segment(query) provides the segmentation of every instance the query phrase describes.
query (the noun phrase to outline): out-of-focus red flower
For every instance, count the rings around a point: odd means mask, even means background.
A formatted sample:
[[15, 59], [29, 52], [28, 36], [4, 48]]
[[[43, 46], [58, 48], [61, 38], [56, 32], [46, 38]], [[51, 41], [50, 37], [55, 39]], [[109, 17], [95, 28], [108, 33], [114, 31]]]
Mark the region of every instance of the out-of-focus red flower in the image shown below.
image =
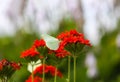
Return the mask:
[[15, 70], [19, 70], [21, 66], [21, 63], [11, 62], [5, 59], [4, 59], [0, 61], [0, 70], [2, 70], [2, 68], [10, 66], [8, 67], [11, 68], [9, 67], [13, 68]]
[[5, 59], [4, 59], [0, 61], [0, 70], [1, 70], [5, 67], [3, 66], [7, 66], [9, 63], [10, 62]]
[[9, 61], [5, 59], [2, 59], [0, 62], [3, 66], [10, 64], [9, 63]]
[[3, 64], [0, 60], [0, 70], [4, 69], [3, 68]]
[[39, 40], [37, 40], [39, 39], [35, 40], [33, 45], [37, 48], [41, 46], [45, 46], [45, 41], [43, 39]]
[[40, 59], [43, 59], [45, 57], [43, 56], [39, 56]]
[[51, 65], [46, 67], [48, 68], [46, 69], [49, 69], [50, 74], [53, 76], [55, 76], [55, 70], [57, 70], [56, 75], [60, 77], [61, 79], [63, 75], [62, 74], [57, 68]]
[[[44, 65], [45, 67], [44, 73], [48, 74], [49, 73], [53, 76], [55, 76], [55, 71], [57, 68], [51, 65]], [[39, 72], [39, 74], [43, 74], [43, 65], [41, 65], [35, 69], [34, 74], [38, 74]], [[60, 77], [62, 77], [62, 73], [58, 70], [57, 69], [56, 75]]]
[[20, 69], [21, 65], [20, 63], [12, 62], [5, 59], [4, 59], [0, 61], [0, 78], [4, 78], [5, 77], [10, 78], [12, 76], [15, 71]]
[[[41, 78], [37, 76], [34, 77], [34, 82], [42, 82], [42, 78]], [[32, 77], [31, 76], [24, 82], [32, 82]]]
[[10, 63], [13, 68], [13, 69], [18, 70], [20, 69], [21, 65], [20, 63], [10, 62], [12, 63]]
[[0, 69], [1, 71], [3, 67], [1, 63], [0, 64]]
[[31, 48], [23, 52], [22, 53], [20, 57], [22, 58], [29, 57], [33, 57], [39, 54], [39, 52], [37, 51], [35, 46], [32, 46]]
[[49, 69], [47, 69], [47, 65], [40, 65], [40, 66], [35, 69], [34, 74], [40, 73], [38, 74], [43, 74], [43, 66], [44, 66], [44, 70], [45, 68], [44, 73], [48, 73], [49, 71]]

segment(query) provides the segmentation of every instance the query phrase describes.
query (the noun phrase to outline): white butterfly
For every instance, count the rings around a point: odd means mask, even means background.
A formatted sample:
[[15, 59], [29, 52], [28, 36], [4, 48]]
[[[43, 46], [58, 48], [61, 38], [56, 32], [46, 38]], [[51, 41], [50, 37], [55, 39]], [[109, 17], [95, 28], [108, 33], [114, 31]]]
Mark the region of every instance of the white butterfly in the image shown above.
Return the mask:
[[58, 39], [51, 36], [47, 34], [42, 34], [41, 36], [42, 40], [43, 38], [46, 43], [46, 46], [52, 50], [57, 50], [59, 47], [60, 41]]
[[[41, 65], [41, 60], [39, 58], [39, 60], [35, 62], [33, 61], [32, 60], [29, 64], [28, 62], [28, 71], [32, 73], [32, 71], [34, 71], [37, 67]], [[32, 68], [32, 66], [33, 66], [33, 67]]]

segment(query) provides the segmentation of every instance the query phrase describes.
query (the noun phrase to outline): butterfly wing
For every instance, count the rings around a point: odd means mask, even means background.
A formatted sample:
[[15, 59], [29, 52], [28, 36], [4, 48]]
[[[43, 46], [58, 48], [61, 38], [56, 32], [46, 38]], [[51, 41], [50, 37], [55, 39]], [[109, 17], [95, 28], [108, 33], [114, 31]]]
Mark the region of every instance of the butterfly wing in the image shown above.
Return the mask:
[[46, 44], [46, 46], [52, 50], [57, 50], [59, 47], [60, 41], [58, 39], [51, 36], [47, 34], [42, 34], [41, 37], [45, 40]]

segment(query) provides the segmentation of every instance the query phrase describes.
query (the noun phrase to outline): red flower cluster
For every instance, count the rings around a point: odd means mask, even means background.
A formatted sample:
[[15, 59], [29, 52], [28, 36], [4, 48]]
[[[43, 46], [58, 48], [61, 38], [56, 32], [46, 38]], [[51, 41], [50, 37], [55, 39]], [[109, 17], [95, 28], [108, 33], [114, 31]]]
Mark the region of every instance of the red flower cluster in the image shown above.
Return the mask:
[[37, 48], [41, 46], [45, 46], [45, 41], [43, 39], [39, 40], [38, 39], [34, 41], [34, 46]]
[[69, 55], [70, 53], [64, 49], [63, 44], [61, 42], [60, 45], [58, 49], [53, 51], [58, 58], [63, 58]]
[[10, 63], [5, 59], [4, 59], [0, 61], [0, 72], [2, 70], [4, 66], [8, 65]]
[[22, 53], [20, 57], [22, 58], [29, 57], [33, 57], [39, 54], [39, 52], [37, 51], [35, 46], [32, 46], [31, 48], [23, 52]]
[[89, 43], [89, 40], [84, 39], [84, 35], [80, 33], [79, 34], [76, 30], [72, 30], [68, 32], [64, 32], [59, 35], [58, 36], [57, 38], [61, 40], [62, 40], [62, 42], [63, 46], [64, 46], [69, 43], [75, 43], [80, 42], [78, 43], [90, 46], [92, 45]]
[[[55, 54], [58, 58], [62, 58], [68, 55], [69, 53], [65, 50], [64, 49], [64, 48], [61, 43], [59, 47], [57, 50], [51, 50], [46, 47], [48, 50], [48, 54], [50, 54], [55, 53]], [[42, 39], [40, 40], [35, 40], [33, 45], [37, 48], [41, 47], [45, 47], [46, 45], [44, 40]]]
[[57, 36], [58, 39], [63, 40], [71, 35], [69, 33], [68, 31], [65, 32], [63, 32]]
[[[34, 77], [34, 82], [42, 82], [42, 78], [41, 78], [37, 76]], [[32, 77], [31, 76], [24, 82], [32, 82]]]
[[19, 70], [21, 65], [21, 63], [19, 63], [11, 62], [11, 66], [16, 70]]
[[5, 59], [4, 59], [0, 61], [0, 69], [1, 71], [4, 67], [8, 67], [9, 66], [15, 70], [19, 70], [21, 65], [20, 63], [12, 62], [9, 61]]
[[[43, 66], [45, 66], [44, 74], [45, 73], [49, 73], [53, 76], [55, 76], [55, 71], [57, 68], [51, 65], [41, 65], [35, 69], [34, 74], [40, 73], [38, 74], [43, 74]], [[56, 74], [58, 75], [56, 76], [62, 77], [62, 74], [58, 69]]]
[[12, 75], [15, 71], [20, 69], [21, 65], [20, 63], [12, 62], [9, 61], [5, 59], [4, 59], [0, 61], [0, 78], [7, 77], [11, 77]]

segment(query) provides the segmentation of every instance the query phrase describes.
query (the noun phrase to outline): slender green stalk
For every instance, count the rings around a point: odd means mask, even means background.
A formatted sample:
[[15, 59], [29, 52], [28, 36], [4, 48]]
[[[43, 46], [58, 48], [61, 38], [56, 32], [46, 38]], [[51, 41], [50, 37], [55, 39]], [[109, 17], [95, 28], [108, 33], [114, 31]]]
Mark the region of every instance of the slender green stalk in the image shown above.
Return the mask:
[[6, 78], [5, 76], [2, 80], [2, 82], [8, 82], [7, 76]]
[[74, 56], [73, 55], [74, 63], [74, 82], [76, 82], [76, 58], [78, 57]]
[[2, 82], [4, 82], [4, 79], [2, 79]]
[[8, 82], [8, 78], [6, 76], [5, 78], [5, 82]]
[[43, 59], [43, 75], [42, 82], [46, 81], [45, 80], [45, 59]]
[[34, 75], [33, 71], [34, 65], [32, 63], [32, 82], [34, 82]]
[[55, 73], [54, 82], [58, 81], [57, 80], [57, 68], [56, 66]]
[[71, 58], [72, 57], [68, 56], [68, 82], [70, 82], [70, 66]]

